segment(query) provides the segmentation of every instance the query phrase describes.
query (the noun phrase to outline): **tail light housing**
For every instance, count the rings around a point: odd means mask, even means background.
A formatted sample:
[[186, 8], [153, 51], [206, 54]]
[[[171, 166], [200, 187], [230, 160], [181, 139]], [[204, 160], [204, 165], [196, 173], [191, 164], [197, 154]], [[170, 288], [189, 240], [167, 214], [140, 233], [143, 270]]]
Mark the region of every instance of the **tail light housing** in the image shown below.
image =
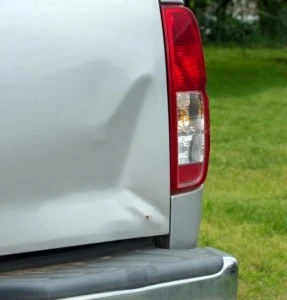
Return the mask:
[[162, 4], [161, 9], [165, 41], [167, 69], [169, 107], [170, 141], [171, 171], [171, 193], [173, 194], [187, 191], [201, 185], [204, 181], [207, 175], [210, 147], [210, 133], [209, 110], [208, 98], [206, 92], [206, 76], [202, 45], [200, 35], [199, 28], [195, 17], [191, 10], [180, 5]]

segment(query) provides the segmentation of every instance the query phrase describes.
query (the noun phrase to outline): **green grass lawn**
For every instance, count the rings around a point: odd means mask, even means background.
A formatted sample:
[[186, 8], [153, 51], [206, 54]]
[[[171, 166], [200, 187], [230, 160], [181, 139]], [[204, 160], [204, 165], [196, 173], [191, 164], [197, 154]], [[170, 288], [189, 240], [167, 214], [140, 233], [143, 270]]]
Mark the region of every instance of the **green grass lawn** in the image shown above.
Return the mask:
[[240, 266], [239, 299], [287, 299], [287, 50], [264, 50], [256, 49], [252, 50], [208, 48], [205, 51], [208, 74], [208, 92], [210, 97], [211, 115], [211, 137], [212, 143], [209, 173], [205, 189], [203, 221], [201, 228], [201, 246], [210, 245], [234, 254], [238, 258]]

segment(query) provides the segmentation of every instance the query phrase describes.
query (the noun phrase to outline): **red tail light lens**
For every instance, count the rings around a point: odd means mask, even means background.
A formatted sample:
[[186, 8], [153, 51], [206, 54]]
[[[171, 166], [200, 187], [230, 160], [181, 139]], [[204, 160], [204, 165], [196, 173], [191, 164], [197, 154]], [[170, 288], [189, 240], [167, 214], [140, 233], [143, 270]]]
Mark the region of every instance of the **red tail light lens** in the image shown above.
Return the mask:
[[166, 51], [168, 82], [170, 133], [171, 171], [171, 192], [176, 193], [196, 187], [202, 184], [206, 178], [208, 166], [210, 145], [209, 126], [209, 110], [208, 99], [205, 88], [206, 84], [206, 77], [204, 60], [201, 40], [198, 25], [195, 17], [190, 10], [182, 6], [166, 5], [161, 6], [166, 47]]

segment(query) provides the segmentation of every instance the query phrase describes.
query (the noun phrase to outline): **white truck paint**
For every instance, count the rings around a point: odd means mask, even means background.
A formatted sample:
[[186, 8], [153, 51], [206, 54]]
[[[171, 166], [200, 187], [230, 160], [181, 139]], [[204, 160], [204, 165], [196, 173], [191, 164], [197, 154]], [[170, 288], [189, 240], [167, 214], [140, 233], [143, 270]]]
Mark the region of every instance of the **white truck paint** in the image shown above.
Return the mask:
[[0, 0], [0, 155], [0, 255], [133, 238], [168, 234], [170, 210], [168, 113], [164, 46], [159, 4], [156, 0], [133, 1], [121, 0]]

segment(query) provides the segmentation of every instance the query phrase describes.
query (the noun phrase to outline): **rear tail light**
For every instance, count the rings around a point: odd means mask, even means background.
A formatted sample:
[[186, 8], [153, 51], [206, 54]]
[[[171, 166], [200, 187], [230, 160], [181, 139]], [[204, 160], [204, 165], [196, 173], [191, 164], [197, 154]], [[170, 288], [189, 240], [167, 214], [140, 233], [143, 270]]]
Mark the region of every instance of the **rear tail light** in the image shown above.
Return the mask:
[[206, 77], [202, 46], [198, 25], [195, 17], [190, 10], [182, 6], [170, 5], [166, 4], [161, 6], [165, 39], [168, 81], [169, 110], [170, 130], [171, 176], [171, 193], [183, 192], [201, 185], [205, 180], [207, 173], [209, 157], [210, 140], [209, 133], [209, 110], [208, 99], [205, 88], [206, 84]]

